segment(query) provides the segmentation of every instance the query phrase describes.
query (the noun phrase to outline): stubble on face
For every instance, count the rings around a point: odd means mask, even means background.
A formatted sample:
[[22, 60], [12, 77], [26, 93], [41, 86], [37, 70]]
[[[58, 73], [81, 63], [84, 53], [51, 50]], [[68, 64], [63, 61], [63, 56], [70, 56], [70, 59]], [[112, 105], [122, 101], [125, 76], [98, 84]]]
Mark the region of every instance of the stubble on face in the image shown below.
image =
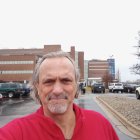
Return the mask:
[[61, 93], [63, 94], [57, 95], [57, 96], [53, 94], [49, 94], [46, 98], [47, 102], [47, 107], [50, 112], [54, 114], [61, 114], [65, 113], [68, 108], [68, 102], [67, 104], [68, 96], [66, 93]]

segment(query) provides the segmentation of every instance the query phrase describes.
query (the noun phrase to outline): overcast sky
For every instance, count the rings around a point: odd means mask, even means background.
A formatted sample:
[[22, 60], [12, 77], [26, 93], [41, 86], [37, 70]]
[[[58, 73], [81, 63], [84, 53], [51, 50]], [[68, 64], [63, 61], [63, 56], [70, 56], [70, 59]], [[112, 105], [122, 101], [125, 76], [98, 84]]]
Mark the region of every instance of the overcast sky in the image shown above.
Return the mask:
[[107, 59], [113, 55], [116, 61], [116, 71], [119, 69], [122, 81], [140, 79], [140, 76], [136, 75], [132, 75], [130, 72], [129, 67], [138, 62], [138, 60], [134, 54], [137, 50], [133, 46], [138, 45], [138, 32], [140, 29], [140, 0], [4, 0], [0, 2], [0, 48], [42, 48], [46, 44], [61, 44], [63, 51], [70, 51], [70, 46], [75, 46], [76, 51], [85, 51], [85, 59], [89, 60], [94, 58], [99, 59]]

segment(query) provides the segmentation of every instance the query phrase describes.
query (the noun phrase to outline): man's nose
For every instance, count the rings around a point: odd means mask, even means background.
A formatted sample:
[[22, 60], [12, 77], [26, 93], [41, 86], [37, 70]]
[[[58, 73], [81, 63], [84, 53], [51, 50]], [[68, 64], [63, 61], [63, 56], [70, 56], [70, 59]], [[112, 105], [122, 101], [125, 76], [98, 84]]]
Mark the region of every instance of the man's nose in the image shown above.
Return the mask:
[[61, 83], [57, 82], [56, 84], [55, 82], [53, 89], [53, 93], [57, 95], [58, 93], [58, 95], [63, 92], [63, 87]]

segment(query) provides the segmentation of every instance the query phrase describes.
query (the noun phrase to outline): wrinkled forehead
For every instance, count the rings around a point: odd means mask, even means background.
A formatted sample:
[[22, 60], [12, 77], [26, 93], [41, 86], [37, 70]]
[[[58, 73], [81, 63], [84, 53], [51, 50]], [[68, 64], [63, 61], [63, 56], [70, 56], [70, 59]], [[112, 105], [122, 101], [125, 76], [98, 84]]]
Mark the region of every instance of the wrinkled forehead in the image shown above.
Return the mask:
[[72, 59], [71, 61], [68, 57], [55, 57], [51, 58], [47, 58], [41, 63], [40, 68], [40, 69], [45, 66], [45, 67], [49, 67], [50, 65], [54, 66], [59, 64], [59, 66], [63, 66], [61, 65], [66, 66], [67, 66], [71, 68], [75, 71], [75, 67], [73, 61], [72, 63]]

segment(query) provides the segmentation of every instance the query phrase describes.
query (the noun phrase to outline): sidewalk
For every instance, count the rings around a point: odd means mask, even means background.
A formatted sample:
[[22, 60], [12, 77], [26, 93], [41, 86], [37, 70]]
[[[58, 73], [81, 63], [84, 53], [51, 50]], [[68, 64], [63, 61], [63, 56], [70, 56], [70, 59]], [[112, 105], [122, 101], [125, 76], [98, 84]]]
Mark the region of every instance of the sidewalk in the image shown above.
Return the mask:
[[[96, 99], [96, 101], [100, 107], [104, 110], [109, 117], [118, 128], [121, 131], [126, 134], [135, 139], [140, 139], [140, 128], [133, 124], [124, 117], [123, 115], [116, 111], [116, 109], [114, 108], [109, 104], [111, 101], [111, 99], [109, 99], [110, 101], [107, 102], [107, 100], [104, 100], [103, 96], [97, 96]], [[111, 97], [114, 98], [116, 97]], [[120, 105], [121, 107], [121, 104]]]
[[109, 120], [116, 131], [120, 139], [121, 140], [140, 140], [140, 138], [133, 134], [129, 131], [126, 128], [119, 120], [115, 118], [109, 110], [98, 100], [97, 100], [96, 96], [97, 97], [102, 94], [93, 94], [89, 92], [90, 93], [83, 94], [85, 95], [81, 94], [78, 96], [80, 97], [75, 100], [75, 103], [84, 108], [96, 111], [100, 113], [104, 116]]

